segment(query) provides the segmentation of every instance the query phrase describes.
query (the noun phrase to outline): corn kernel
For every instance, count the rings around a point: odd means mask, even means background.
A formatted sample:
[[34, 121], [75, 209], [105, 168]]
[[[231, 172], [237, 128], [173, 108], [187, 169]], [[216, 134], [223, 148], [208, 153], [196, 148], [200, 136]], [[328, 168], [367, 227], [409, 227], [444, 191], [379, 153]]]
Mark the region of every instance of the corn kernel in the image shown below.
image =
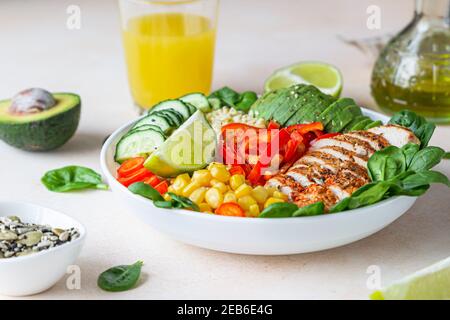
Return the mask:
[[220, 166], [216, 165], [211, 168], [210, 171], [213, 178], [225, 183], [226, 182], [230, 179], [230, 174], [229, 172], [224, 165]]
[[256, 203], [262, 204], [260, 203], [264, 204], [264, 203], [267, 199], [269, 195], [269, 193], [267, 189], [261, 186], [258, 186], [254, 188], [251, 193], [252, 197], [258, 202]]
[[175, 193], [176, 194], [177, 193], [171, 184], [168, 188], [168, 192]]
[[207, 170], [198, 170], [193, 173], [192, 180], [193, 181], [197, 182], [199, 185], [204, 186], [209, 186], [210, 181], [212, 177], [211, 178], [211, 173]]
[[181, 193], [181, 195], [185, 197], [189, 197], [192, 193], [193, 192], [197, 189], [201, 187], [199, 184], [193, 181], [188, 184], [188, 185], [184, 187]]
[[228, 191], [228, 189], [226, 185], [222, 182], [219, 181], [213, 185], [213, 188], [215, 188], [219, 190], [222, 194]]
[[172, 200], [171, 196], [167, 193], [166, 192], [163, 196], [164, 200], [167, 201], [171, 201]]
[[235, 190], [235, 194], [237, 198], [239, 198], [245, 196], [250, 195], [252, 191], [252, 188], [248, 185], [244, 183]]
[[241, 197], [238, 199], [238, 203], [244, 211], [248, 211], [251, 205], [257, 205], [256, 201], [250, 196], [248, 195]]
[[213, 211], [213, 209], [206, 203], [201, 203], [198, 205], [201, 212], [205, 212], [212, 213]]
[[285, 201], [289, 200], [288, 199], [288, 196], [285, 194], [281, 192], [277, 191], [275, 191], [272, 196], [275, 198], [281, 199]]
[[224, 164], [216, 162], [214, 162], [210, 164], [209, 165], [207, 169], [210, 170], [214, 167], [221, 167], [226, 168], [226, 166]]
[[285, 202], [284, 200], [277, 198], [270, 197], [265, 203], [264, 206], [264, 208], [266, 208], [271, 205], [275, 203], [281, 203]]
[[205, 198], [206, 202], [214, 209], [218, 208], [221, 205], [223, 201], [223, 194], [219, 192], [216, 188], [211, 188], [206, 191]]
[[173, 192], [177, 194], [181, 194], [183, 190], [191, 181], [191, 180], [188, 174], [184, 173], [186, 174], [182, 174], [176, 177], [172, 185], [170, 186], [173, 188]]
[[267, 187], [266, 189], [268, 192], [269, 196], [272, 196], [273, 195], [275, 191], [279, 191], [278, 190], [276, 187]]
[[246, 216], [253, 217], [258, 217], [260, 213], [260, 209], [258, 205], [256, 204], [252, 205], [251, 205], [246, 213]]
[[244, 175], [236, 174], [232, 176], [231, 175], [230, 182], [230, 187], [234, 190], [238, 189], [241, 185], [245, 183], [245, 177]]
[[224, 201], [223, 201], [224, 203], [231, 202], [237, 203], [237, 198], [233, 192], [229, 191], [225, 193], [224, 197]]
[[197, 204], [199, 204], [203, 202], [204, 200], [207, 189], [208, 188], [202, 187], [199, 188], [193, 191], [189, 197], [189, 199]]

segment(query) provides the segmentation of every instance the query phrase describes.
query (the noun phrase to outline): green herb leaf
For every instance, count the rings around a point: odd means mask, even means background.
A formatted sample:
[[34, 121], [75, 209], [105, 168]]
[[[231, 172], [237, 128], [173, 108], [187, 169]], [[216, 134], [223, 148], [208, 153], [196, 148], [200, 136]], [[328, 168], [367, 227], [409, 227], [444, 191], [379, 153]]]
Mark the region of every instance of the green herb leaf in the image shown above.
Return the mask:
[[168, 192], [168, 193], [172, 199], [172, 203], [173, 207], [178, 208], [182, 208], [191, 209], [195, 211], [200, 211], [200, 210], [197, 204], [192, 201], [188, 198], [174, 194], [175, 193]]
[[407, 170], [418, 172], [428, 170], [438, 164], [445, 155], [445, 151], [438, 147], [430, 146], [421, 150], [415, 154], [411, 161], [411, 163]]
[[325, 207], [323, 202], [319, 202], [303, 207], [299, 208], [298, 210], [294, 212], [292, 216], [295, 217], [310, 216], [323, 215], [325, 211]]
[[142, 261], [138, 261], [131, 265], [124, 265], [113, 267], [107, 270], [100, 274], [97, 281], [98, 286], [102, 289], [106, 291], [116, 292], [129, 290], [134, 287], [139, 279], [143, 263]]
[[432, 136], [436, 126], [433, 123], [427, 122], [425, 118], [409, 110], [402, 110], [402, 111], [395, 113], [388, 123], [392, 124], [396, 124], [410, 129], [416, 136], [421, 142], [421, 149], [427, 146]]
[[218, 98], [225, 105], [232, 107], [234, 107], [236, 103], [240, 100], [240, 96], [239, 93], [228, 87], [224, 87], [210, 94], [208, 98]]
[[244, 112], [248, 112], [249, 111], [251, 106], [255, 103], [258, 98], [256, 93], [251, 91], [247, 91], [243, 93], [242, 92], [239, 102], [236, 103], [236, 109]]
[[405, 157], [406, 167], [408, 169], [410, 167], [412, 160], [416, 154], [420, 149], [420, 146], [416, 144], [412, 143], [409, 143], [407, 144], [401, 148], [403, 153]]
[[374, 153], [370, 158], [368, 162], [368, 169], [369, 175], [373, 181], [384, 181], [392, 178], [406, 170], [406, 160], [405, 156], [403, 152], [400, 148], [394, 146], [390, 146]]
[[164, 199], [160, 194], [159, 192], [149, 185], [142, 182], [138, 182], [131, 184], [128, 188], [132, 193], [136, 194], [151, 200], [156, 201], [164, 201]]
[[56, 192], [67, 192], [76, 190], [91, 189], [99, 189], [104, 190], [109, 189], [107, 185], [103, 183], [101, 175], [89, 168], [78, 166], [69, 166], [49, 171], [41, 178], [41, 182], [45, 185], [48, 190]]
[[432, 183], [440, 183], [450, 187], [450, 182], [447, 176], [437, 171], [432, 171], [424, 171], [418, 172], [407, 177], [402, 181], [403, 188], [408, 189], [412, 189], [420, 187], [427, 186]]
[[274, 203], [266, 208], [262, 211], [259, 217], [262, 218], [285, 218], [292, 217], [293, 213], [297, 211], [299, 209], [298, 206], [292, 203]]
[[168, 209], [173, 208], [172, 202], [170, 201], [154, 201], [154, 205], [159, 208], [163, 208]]

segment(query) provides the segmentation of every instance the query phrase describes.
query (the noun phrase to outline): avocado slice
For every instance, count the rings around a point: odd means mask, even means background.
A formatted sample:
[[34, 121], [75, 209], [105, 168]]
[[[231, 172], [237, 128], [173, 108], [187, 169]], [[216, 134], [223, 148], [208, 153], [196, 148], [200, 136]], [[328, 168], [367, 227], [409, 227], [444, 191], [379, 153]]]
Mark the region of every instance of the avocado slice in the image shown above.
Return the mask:
[[315, 122], [320, 120], [319, 117], [322, 112], [330, 105], [335, 101], [331, 96], [325, 95], [321, 92], [319, 92], [315, 99], [297, 111], [288, 121], [285, 125], [291, 125], [305, 123]]
[[376, 121], [374, 121], [370, 123], [364, 127], [364, 130], [367, 130], [375, 127], [380, 126], [383, 124], [382, 121], [378, 120]]
[[319, 117], [320, 121], [322, 122], [324, 126], [327, 126], [332, 120], [336, 115], [338, 113], [344, 108], [350, 105], [354, 105], [355, 103], [353, 99], [349, 98], [342, 98], [333, 103], [325, 110], [323, 112]]
[[355, 131], [362, 130], [368, 125], [373, 122], [372, 121], [370, 118], [366, 117], [366, 119], [362, 120], [358, 123], [353, 126], [349, 131]]
[[352, 127], [361, 121], [367, 119], [367, 117], [363, 115], [359, 115], [361, 116], [354, 117], [350, 123], [345, 127], [343, 131], [344, 133], [349, 132]]
[[55, 101], [55, 105], [49, 109], [38, 112], [30, 113], [11, 113], [10, 108], [12, 103], [12, 99], [0, 101], [0, 138], [8, 144], [21, 149], [29, 151], [45, 151], [55, 149], [66, 143], [73, 135], [78, 127], [81, 109], [81, 100], [78, 95], [70, 93], [54, 93], [52, 95]]
[[279, 107], [277, 112], [274, 114], [274, 118], [279, 124], [284, 125], [299, 109], [303, 108], [304, 105], [308, 104], [315, 99], [315, 94], [314, 90], [316, 89], [312, 86], [306, 86], [296, 90], [292, 90], [289, 95]]

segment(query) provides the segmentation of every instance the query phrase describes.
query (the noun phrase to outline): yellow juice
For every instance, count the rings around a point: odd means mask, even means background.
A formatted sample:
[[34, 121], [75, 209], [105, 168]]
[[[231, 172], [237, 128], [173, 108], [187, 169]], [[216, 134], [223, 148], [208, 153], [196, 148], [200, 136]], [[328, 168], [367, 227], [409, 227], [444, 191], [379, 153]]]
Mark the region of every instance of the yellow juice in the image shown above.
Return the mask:
[[129, 79], [131, 90], [135, 103], [142, 108], [149, 108], [163, 100], [177, 97], [192, 92], [208, 93], [211, 85], [214, 53], [215, 29], [210, 20], [204, 17], [191, 14], [169, 13], [140, 16], [130, 19], [123, 33], [124, 45]]

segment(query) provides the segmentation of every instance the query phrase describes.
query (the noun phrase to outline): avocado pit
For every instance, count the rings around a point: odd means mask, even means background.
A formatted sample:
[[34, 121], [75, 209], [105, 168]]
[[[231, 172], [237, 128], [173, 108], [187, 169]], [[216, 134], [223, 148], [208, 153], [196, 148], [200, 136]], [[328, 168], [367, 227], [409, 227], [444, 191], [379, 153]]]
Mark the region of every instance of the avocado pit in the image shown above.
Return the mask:
[[48, 110], [52, 108], [56, 105], [56, 101], [51, 93], [43, 89], [39, 88], [31, 88], [22, 91], [17, 94], [12, 98], [10, 107], [8, 111], [13, 114], [31, 114], [40, 112]]

